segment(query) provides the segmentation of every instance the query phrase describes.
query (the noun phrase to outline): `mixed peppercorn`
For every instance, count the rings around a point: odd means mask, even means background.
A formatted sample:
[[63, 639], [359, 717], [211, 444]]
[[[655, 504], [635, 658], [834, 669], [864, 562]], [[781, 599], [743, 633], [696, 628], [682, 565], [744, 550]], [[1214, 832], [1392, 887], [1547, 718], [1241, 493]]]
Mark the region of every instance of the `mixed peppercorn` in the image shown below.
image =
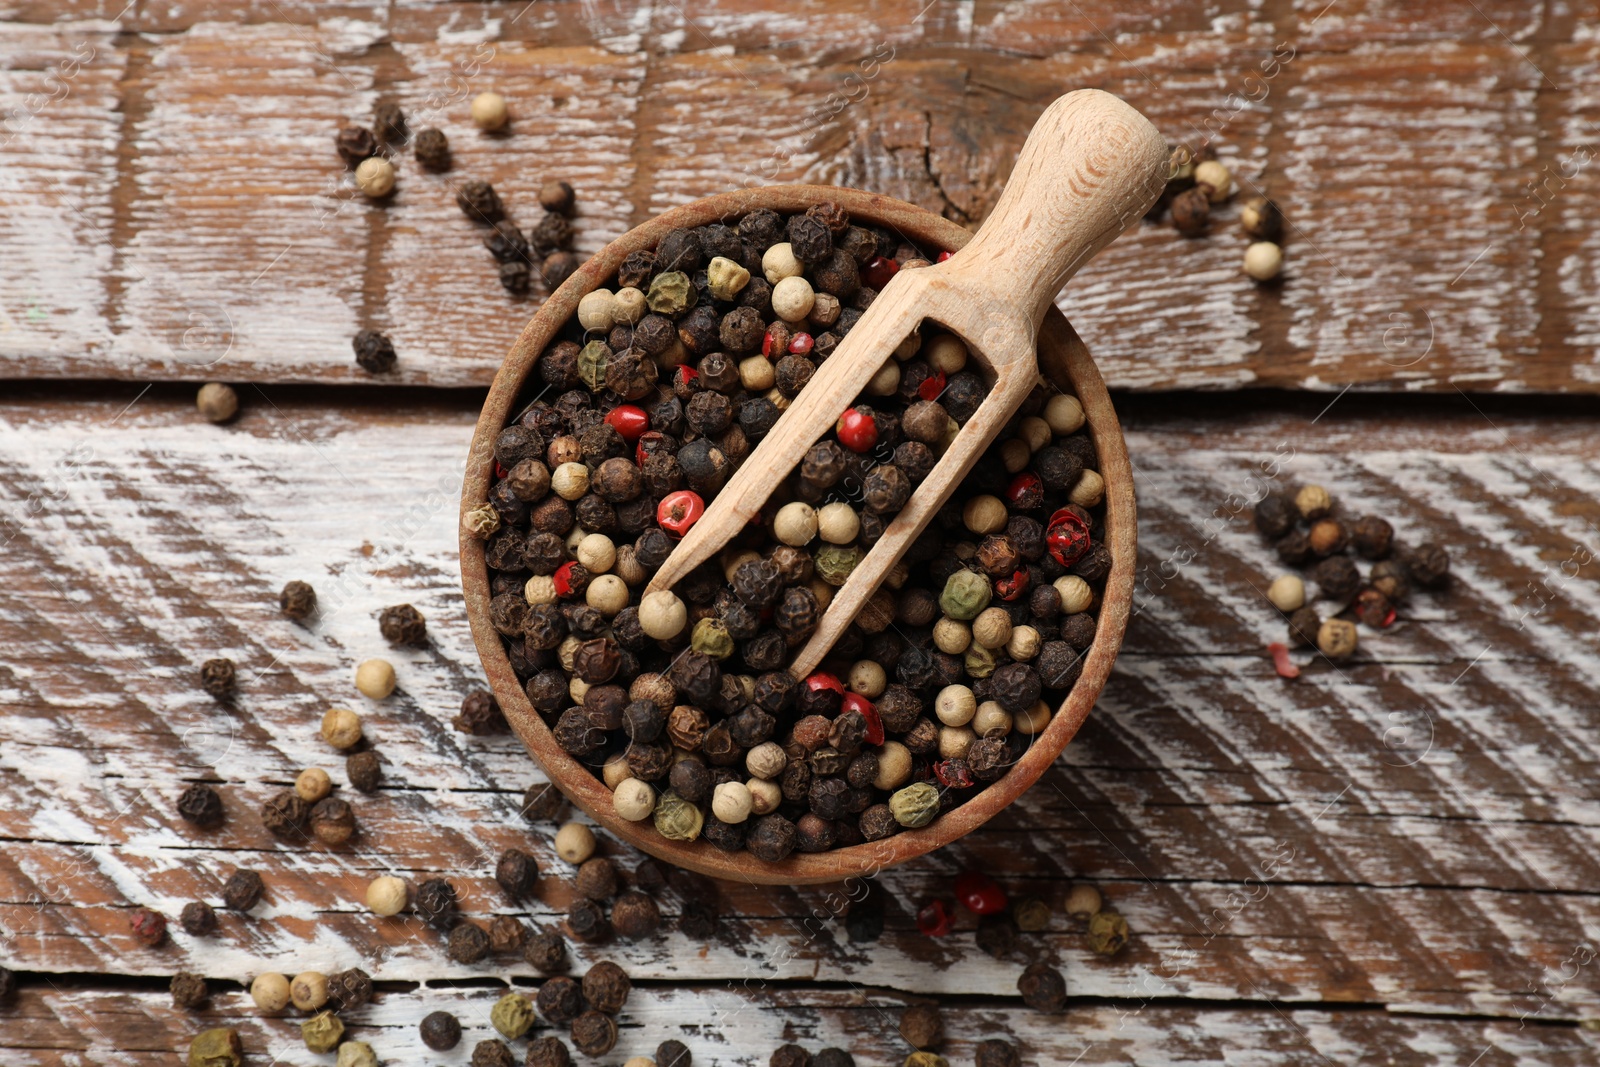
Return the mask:
[[[1232, 172], [1215, 157], [1214, 148], [1207, 142], [1197, 152], [1182, 144], [1171, 146], [1168, 181], [1163, 193], [1150, 210], [1149, 218], [1157, 219], [1168, 212], [1174, 227], [1183, 237], [1196, 238], [1209, 235], [1213, 209], [1231, 200], [1236, 190]], [[1241, 205], [1238, 215], [1241, 230], [1249, 240], [1242, 264], [1244, 274], [1261, 283], [1271, 282], [1279, 276], [1283, 267], [1284, 218], [1278, 205], [1266, 196], [1254, 194]]]
[[[1305, 580], [1298, 574], [1288, 572], [1275, 578], [1267, 590], [1267, 599], [1288, 618], [1288, 642], [1268, 645], [1278, 674], [1291, 679], [1300, 672], [1289, 656], [1290, 648], [1313, 647], [1332, 660], [1346, 660], [1355, 653], [1359, 639], [1357, 623], [1378, 630], [1387, 629], [1399, 616], [1399, 610], [1416, 586], [1439, 587], [1449, 578], [1449, 556], [1443, 547], [1429, 542], [1411, 548], [1397, 543], [1391, 523], [1375, 515], [1351, 519], [1341, 516], [1329, 492], [1320, 485], [1305, 485], [1294, 492], [1270, 493], [1257, 504], [1254, 517], [1257, 530], [1272, 543], [1278, 559], [1284, 564], [1306, 569], [1316, 589], [1316, 598], [1308, 597]], [[1334, 609], [1325, 619], [1312, 600], [1327, 601]], [[1371, 562], [1363, 576], [1356, 558]]]
[[641, 596], [647, 580], [896, 272], [929, 264], [925, 253], [890, 231], [853, 223], [835, 203], [786, 217], [763, 208], [734, 221], [668, 232], [656, 248], [629, 254], [610, 288], [593, 291], [537, 362], [540, 393], [495, 440], [496, 478], [487, 501], [469, 514], [468, 529], [484, 538], [493, 594], [489, 616], [530, 699], [562, 747], [605, 779], [623, 818], [652, 821], [663, 836], [775, 861], [920, 828], [1007, 772], [1078, 677], [1095, 636], [1097, 596], [1111, 567], [1100, 515], [1105, 488], [1078, 400], [1041, 385], [844, 634], [821, 669], [798, 680], [785, 669], [836, 593], [986, 396], [987, 386], [958, 337], [934, 331], [910, 338], [805, 457], [744, 536], [670, 590]]

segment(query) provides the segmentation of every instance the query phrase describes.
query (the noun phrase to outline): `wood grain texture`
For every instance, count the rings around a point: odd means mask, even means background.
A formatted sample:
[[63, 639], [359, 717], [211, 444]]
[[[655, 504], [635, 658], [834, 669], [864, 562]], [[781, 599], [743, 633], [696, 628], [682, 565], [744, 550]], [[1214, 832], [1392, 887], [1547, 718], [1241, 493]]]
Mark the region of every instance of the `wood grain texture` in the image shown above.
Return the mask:
[[[763, 984], [769, 1010], [722, 1028], [717, 1062], [755, 1062], [786, 1025], [807, 1036], [820, 984], [948, 997], [963, 1028], [993, 1012], [1049, 1046], [1038, 1062], [1070, 1062], [1085, 1035], [1129, 1025], [1081, 1061], [1301, 1062], [1295, 1031], [1341, 1063], [1414, 1035], [1417, 1064], [1508, 1063], [1581, 1063], [1591, 1038], [1569, 1022], [1600, 1014], [1592, 947], [1600, 933], [1594, 660], [1597, 443], [1588, 421], [1451, 410], [1406, 416], [1344, 400], [1325, 416], [1248, 414], [1220, 422], [1125, 410], [1144, 508], [1136, 617], [1098, 709], [1040, 784], [977, 833], [881, 878], [891, 897], [886, 938], [868, 951], [841, 932], [841, 889], [720, 885], [723, 929], [704, 945], [676, 932], [677, 894], [663, 897], [669, 932], [645, 943], [576, 948], [580, 962], [615, 957], [642, 983], [701, 983], [694, 1003], [716, 1005], [730, 984]], [[145, 985], [183, 968], [241, 984], [260, 970], [360, 965], [395, 983], [531, 975], [515, 960], [464, 968], [445, 960], [437, 934], [410, 921], [375, 921], [358, 903], [374, 874], [448, 875], [474, 917], [507, 912], [553, 926], [571, 897], [567, 869], [516, 812], [520, 792], [538, 773], [512, 738], [469, 739], [447, 727], [462, 692], [480, 682], [454, 576], [455, 488], [475, 413], [469, 404], [393, 404], [361, 395], [345, 409], [252, 391], [236, 426], [199, 424], [182, 396], [160, 389], [128, 408], [132, 387], [106, 399], [23, 396], [0, 408], [0, 557], [11, 580], [0, 593], [0, 700], [0, 961], [26, 973], [24, 1062], [70, 1062], [76, 1012], [95, 1011], [115, 1048], [167, 1049], [186, 1028]], [[1458, 578], [1340, 668], [1304, 657], [1298, 682], [1278, 680], [1261, 650], [1282, 625], [1255, 594], [1277, 570], [1243, 506], [1276, 461], [1276, 481], [1317, 478], [1351, 507], [1390, 515], [1405, 538], [1449, 542]], [[1092, 878], [1137, 932], [1123, 956], [1099, 960], [1064, 918], [1001, 961], [973, 951], [968, 916], [945, 942], [915, 934], [914, 909], [966, 866], [995, 871], [1011, 891], [1059, 902], [1071, 878]], [[332, 703], [360, 706], [388, 775], [377, 795], [353, 797], [363, 831], [346, 849], [275, 841], [258, 826], [256, 806], [307, 764], [343, 773], [315, 729]], [[236, 865], [262, 871], [269, 897], [251, 916], [224, 914], [218, 938], [141, 950], [125, 932], [128, 909], [213, 899]], [[1085, 1014], [1083, 1025], [1040, 1027], [1010, 999], [1021, 965], [1036, 955], [1062, 960]], [[493, 859], [508, 845], [532, 850], [546, 872], [532, 906], [507, 903], [491, 880]], [[413, 652], [385, 649], [373, 619], [380, 606], [408, 600], [429, 616], [430, 646]], [[226, 827], [201, 834], [172, 815], [176, 794], [188, 780], [213, 781], [226, 797]], [[276, 615], [275, 590], [295, 576], [316, 583], [326, 610], [306, 629]], [[193, 684], [200, 661], [220, 653], [241, 663], [241, 697], [221, 707]], [[351, 692], [353, 664], [374, 654], [397, 663], [401, 691], [379, 704]], [[129, 990], [73, 984], [109, 972], [135, 977]], [[858, 1052], [888, 1033], [865, 1024]]]
[[[1017, 1042], [1028, 1065], [1159, 1063], [1194, 1067], [1225, 1062], [1242, 1067], [1324, 1067], [1329, 1063], [1361, 1062], [1378, 1048], [1398, 1067], [1442, 1067], [1473, 1062], [1490, 1067], [1579, 1067], [1592, 1062], [1600, 1042], [1587, 1030], [1499, 1022], [1392, 1015], [1369, 1009], [1252, 1012], [1236, 1008], [1203, 1009], [1163, 1004], [1073, 1004], [1063, 1015], [1043, 1016], [1021, 1006], [1013, 1001], [980, 1001], [945, 1013], [947, 1038], [940, 1050], [954, 1063], [970, 1063], [978, 1041], [999, 1036]], [[849, 1048], [862, 1064], [900, 1063], [911, 1049], [895, 1030], [903, 999], [861, 986], [837, 991], [713, 987], [635, 988], [619, 1017], [619, 1041], [604, 1063], [635, 1055], [652, 1056], [658, 1043], [671, 1037], [687, 1044], [697, 1065], [766, 1064], [771, 1049], [791, 1041], [814, 1051], [830, 1046]], [[20, 1027], [0, 1037], [17, 1067], [54, 1067], [116, 1052], [117, 1063], [169, 1065], [201, 1027], [225, 1025], [239, 1029], [250, 1062], [314, 1062], [299, 1040], [297, 1017], [261, 1019], [242, 992], [219, 993], [202, 1013], [174, 1010], [164, 993], [130, 990], [86, 1002], [71, 984], [27, 990], [19, 1008]], [[466, 1062], [473, 1042], [494, 1037], [487, 1016], [503, 985], [477, 989], [435, 988], [389, 992], [352, 1016], [351, 1039], [369, 1042], [383, 1063]], [[456, 1012], [463, 1024], [463, 1043], [451, 1053], [427, 1054], [416, 1035], [416, 1021], [424, 1012], [441, 1009]], [[541, 1026], [533, 1037], [553, 1032]], [[519, 1055], [525, 1042], [511, 1043]]]
[[[576, 249], [586, 253], [665, 208], [743, 184], [828, 181], [895, 195], [973, 226], [992, 208], [1028, 127], [1064, 86], [1099, 86], [1130, 99], [1172, 140], [1211, 140], [1247, 192], [1266, 188], [1284, 203], [1291, 225], [1285, 281], [1260, 289], [1241, 274], [1235, 207], [1219, 210], [1210, 240], [1182, 241], [1166, 225], [1147, 224], [1109, 249], [1060, 302], [1115, 388], [1275, 388], [1594, 392], [1595, 249], [1591, 247], [1594, 55], [1582, 9], [1509, 4], [1223, 3], [1198, 14], [1164, 4], [942, 3], [859, 10], [827, 0], [780, 8], [755, 0], [705, 5], [525, 2], [316, 5], [272, 0], [178, 0], [124, 10], [87, 0], [65, 6], [13, 1], [20, 52], [0, 64], [0, 111], [24, 106], [49, 51], [68, 52], [78, 39], [104, 41], [65, 100], [51, 102], [11, 140], [0, 237], [29, 251], [0, 265], [0, 375], [26, 377], [358, 382], [348, 339], [363, 326], [391, 332], [402, 355], [394, 383], [484, 385], [537, 301], [501, 294], [475, 231], [451, 205], [452, 182], [491, 178], [524, 225], [538, 215], [531, 194], [546, 177], [567, 176], [581, 192]], [[458, 164], [451, 176], [427, 176], [402, 159], [400, 192], [385, 206], [361, 201], [330, 150], [332, 132], [390, 98], [451, 134]], [[465, 122], [469, 95], [491, 85], [509, 91], [515, 120], [511, 137], [482, 137]], [[50, 179], [71, 160], [68, 198]]]

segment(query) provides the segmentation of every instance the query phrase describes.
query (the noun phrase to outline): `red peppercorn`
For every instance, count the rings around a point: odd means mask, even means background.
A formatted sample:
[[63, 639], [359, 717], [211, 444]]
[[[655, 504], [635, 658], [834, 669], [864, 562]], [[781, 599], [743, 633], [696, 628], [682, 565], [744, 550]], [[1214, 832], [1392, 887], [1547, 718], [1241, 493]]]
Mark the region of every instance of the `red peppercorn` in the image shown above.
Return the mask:
[[769, 328], [764, 335], [761, 352], [764, 358], [772, 359], [775, 345], [775, 339], [773, 331]]
[[808, 690], [814, 692], [825, 689], [845, 695], [845, 688], [839, 679], [835, 676], [825, 672], [817, 671], [809, 675], [805, 680]]
[[686, 363], [679, 365], [676, 372], [677, 376], [677, 384], [682, 385], [686, 385], [697, 377], [700, 373], [695, 369]]
[[642, 468], [650, 456], [656, 454], [661, 448], [665, 439], [665, 434], [659, 431], [647, 431], [640, 435], [636, 447], [635, 458], [638, 465]]
[[955, 884], [955, 894], [958, 901], [969, 910], [980, 915], [998, 914], [1006, 909], [1008, 901], [1005, 892], [993, 878], [986, 874], [975, 871], [966, 871], [956, 877]]
[[1008, 502], [1012, 507], [1021, 510], [1031, 510], [1039, 507], [1043, 504], [1044, 490], [1042, 479], [1036, 474], [1030, 471], [1022, 471], [1013, 477], [1007, 488], [1005, 495]]
[[801, 332], [796, 334], [790, 342], [788, 348], [789, 353], [799, 355], [805, 355], [810, 353], [814, 346], [814, 339], [809, 333]]
[[942, 251], [938, 254], [935, 262], [940, 263], [944, 262], [950, 258], [954, 254], [949, 251]]
[[841, 701], [840, 715], [850, 711], [857, 711], [862, 715], [866, 725], [865, 741], [870, 745], [881, 745], [884, 741], [884, 727], [873, 703], [864, 696], [857, 693], [845, 693]]
[[698, 494], [690, 490], [680, 490], [663, 497], [657, 509], [657, 520], [660, 527], [673, 536], [682, 537], [704, 513], [705, 507], [703, 500]]
[[649, 428], [649, 418], [643, 409], [635, 405], [622, 404], [606, 414], [604, 421], [614, 427], [626, 441], [636, 441]]
[[993, 583], [994, 592], [1004, 601], [1014, 601], [1029, 589], [1030, 581], [1026, 568], [1018, 568], [1010, 577], [997, 580]]
[[572, 581], [572, 573], [574, 568], [580, 565], [573, 561], [569, 561], [559, 566], [552, 578], [558, 596], [564, 599], [568, 599], [572, 597], [575, 591]]
[[1064, 566], [1072, 566], [1092, 548], [1088, 524], [1069, 508], [1062, 508], [1052, 515], [1047, 526], [1046, 538], [1048, 549], [1057, 562]]
[[944, 901], [934, 900], [925, 905], [918, 911], [916, 920], [919, 931], [928, 937], [944, 937], [952, 931], [952, 918], [949, 910]]
[[876, 423], [870, 415], [863, 413], [852, 407], [845, 410], [836, 424], [836, 433], [840, 443], [854, 452], [863, 453], [873, 448], [877, 441], [878, 435]]
[[861, 275], [863, 282], [874, 289], [881, 290], [899, 270], [899, 264], [892, 259], [880, 256], [870, 260], [862, 270]]
[[506, 478], [508, 472], [502, 464], [497, 459], [495, 462], [495, 476], [497, 480]]
[[950, 759], [937, 762], [934, 766], [934, 776], [942, 787], [959, 789], [972, 787], [974, 780], [967, 762], [960, 759]]
[[947, 381], [946, 375], [941, 371], [936, 371], [922, 382], [918, 387], [918, 396], [925, 401], [932, 402], [938, 399], [943, 393], [946, 387]]
[[1274, 642], [1268, 645], [1268, 650], [1273, 659], [1276, 673], [1281, 677], [1288, 679], [1297, 678], [1300, 673], [1299, 668], [1293, 663], [1286, 644]]

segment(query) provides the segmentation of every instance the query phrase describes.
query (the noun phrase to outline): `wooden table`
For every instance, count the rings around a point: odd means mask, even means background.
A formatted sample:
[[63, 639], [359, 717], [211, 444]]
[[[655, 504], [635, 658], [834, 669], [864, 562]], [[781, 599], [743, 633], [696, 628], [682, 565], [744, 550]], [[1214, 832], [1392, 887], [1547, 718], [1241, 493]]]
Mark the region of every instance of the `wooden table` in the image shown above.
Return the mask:
[[[520, 791], [540, 774], [511, 738], [468, 738], [448, 726], [463, 693], [481, 681], [461, 609], [454, 551], [458, 477], [482, 388], [539, 298], [508, 299], [449, 193], [453, 181], [486, 176], [526, 219], [541, 181], [565, 176], [579, 188], [578, 250], [589, 252], [657, 210], [746, 181], [800, 179], [871, 187], [976, 223], [993, 202], [1032, 118], [1063, 88], [1094, 84], [1126, 95], [1176, 141], [1211, 135], [1247, 190], [1270, 189], [1291, 219], [1286, 282], [1259, 289], [1241, 275], [1231, 207], [1205, 241], [1147, 224], [1114, 245], [1062, 301], [1120, 396], [1142, 504], [1139, 610], [1101, 705], [1051, 773], [1009, 812], [949, 850], [886, 874], [888, 933], [871, 947], [845, 937], [836, 891], [722, 885], [719, 934], [580, 949], [581, 961], [616, 958], [635, 979], [613, 1063], [679, 1036], [701, 1063], [761, 1063], [780, 1042], [847, 1045], [863, 1065], [899, 1063], [898, 1007], [931, 996], [944, 1005], [952, 1064], [989, 1034], [1015, 1034], [1031, 1063], [1571, 1065], [1596, 1063], [1600, 926], [1597, 544], [1600, 243], [1595, 236], [1596, 4], [1486, 0], [1059, 3], [756, 4], [215, 0], [8, 0], [0, 54], [0, 648], [0, 961], [22, 974], [18, 1004], [0, 1013], [0, 1062], [170, 1064], [204, 1026], [238, 1026], [254, 1063], [312, 1064], [292, 1018], [260, 1018], [243, 989], [262, 970], [367, 968], [382, 994], [349, 1022], [390, 1063], [424, 1063], [414, 1022], [433, 1008], [458, 1010], [476, 1041], [501, 990], [535, 981], [523, 965], [456, 966], [427, 927], [373, 919], [360, 902], [374, 874], [449, 875], [470, 911], [556, 923], [572, 892], [547, 832], [519, 819]], [[1283, 627], [1260, 593], [1279, 568], [1250, 527], [1251, 503], [1268, 487], [1310, 480], [1452, 553], [1455, 578], [1341, 667], [1312, 661], [1294, 683], [1277, 678], [1263, 648]], [[969, 866], [1058, 904], [1070, 880], [1093, 880], [1136, 931], [1127, 951], [1101, 960], [1064, 917], [1005, 961], [975, 951], [969, 927], [938, 942], [915, 932], [914, 909]], [[336, 764], [316, 733], [324, 707], [357, 701], [388, 764], [384, 789], [356, 799], [363, 831], [351, 848], [287, 845], [260, 828], [256, 807], [304, 766]], [[457, 167], [444, 177], [402, 166], [400, 192], [383, 207], [357, 198], [330, 150], [333, 131], [389, 99], [450, 134]], [[138, 948], [126, 930], [131, 909], [213, 899], [236, 866], [264, 873], [268, 900], [209, 939]], [[1060, 961], [1074, 997], [1065, 1017], [1037, 1016], [1016, 997], [1015, 977], [1033, 955]], [[546, 871], [536, 907], [511, 910], [491, 880], [493, 857], [510, 844], [535, 852]], [[377, 635], [376, 610], [407, 600], [429, 616], [430, 646], [396, 654]], [[217, 784], [229, 810], [224, 829], [203, 834], [174, 817], [176, 794], [199, 779]], [[368, 326], [394, 336], [401, 370], [377, 384], [352, 364], [349, 337]], [[245, 412], [223, 428], [195, 418], [192, 382], [236, 382]], [[492, 86], [511, 96], [512, 136], [473, 134], [466, 100]], [[397, 662], [401, 691], [380, 704], [356, 696], [353, 664], [376, 654]], [[326, 610], [310, 629], [278, 616], [275, 592], [292, 577], [315, 583]], [[221, 654], [242, 665], [241, 697], [227, 708], [197, 690], [198, 664]], [[215, 979], [210, 1010], [175, 1011], [165, 987], [180, 969]]]

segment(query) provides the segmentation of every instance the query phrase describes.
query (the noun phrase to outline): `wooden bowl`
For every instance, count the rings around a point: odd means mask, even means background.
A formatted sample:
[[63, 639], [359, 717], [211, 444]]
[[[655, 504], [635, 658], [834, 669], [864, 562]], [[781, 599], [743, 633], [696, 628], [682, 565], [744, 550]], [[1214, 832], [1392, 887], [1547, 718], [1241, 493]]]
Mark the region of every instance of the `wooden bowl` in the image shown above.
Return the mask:
[[[882, 840], [815, 854], [796, 853], [781, 863], [765, 863], [747, 852], [725, 853], [702, 841], [679, 843], [660, 837], [649, 820], [634, 824], [615, 815], [609, 789], [591, 770], [562, 750], [525, 695], [489, 617], [491, 594], [483, 543], [463, 530], [460, 547], [464, 595], [473, 636], [493, 691], [514, 730], [561, 791], [610, 833], [669, 863], [715, 877], [763, 884], [810, 884], [863, 876], [934, 850], [982, 825], [1034, 783], [1076, 733], [1104, 687], [1123, 637], [1131, 606], [1136, 546], [1136, 517], [1132, 474], [1122, 433], [1102, 378], [1079, 337], [1056, 308], [1049, 309], [1040, 332], [1039, 355], [1042, 374], [1079, 397], [1098, 453], [1106, 488], [1105, 535], [1114, 559], [1102, 599], [1095, 640], [1076, 684], [1047, 727], [1006, 775], [923, 829], [905, 831]], [[462, 493], [462, 513], [486, 499], [493, 480], [493, 441], [514, 414], [537, 358], [575, 312], [581, 297], [608, 282], [631, 251], [654, 248], [669, 230], [734, 219], [760, 207], [791, 214], [827, 199], [841, 204], [851, 217], [898, 231], [926, 250], [957, 250], [969, 240], [969, 231], [932, 213], [899, 200], [849, 189], [821, 186], [781, 186], [729, 192], [680, 206], [624, 234], [587, 262], [548, 299], [517, 339], [493, 382], [474, 434]]]

